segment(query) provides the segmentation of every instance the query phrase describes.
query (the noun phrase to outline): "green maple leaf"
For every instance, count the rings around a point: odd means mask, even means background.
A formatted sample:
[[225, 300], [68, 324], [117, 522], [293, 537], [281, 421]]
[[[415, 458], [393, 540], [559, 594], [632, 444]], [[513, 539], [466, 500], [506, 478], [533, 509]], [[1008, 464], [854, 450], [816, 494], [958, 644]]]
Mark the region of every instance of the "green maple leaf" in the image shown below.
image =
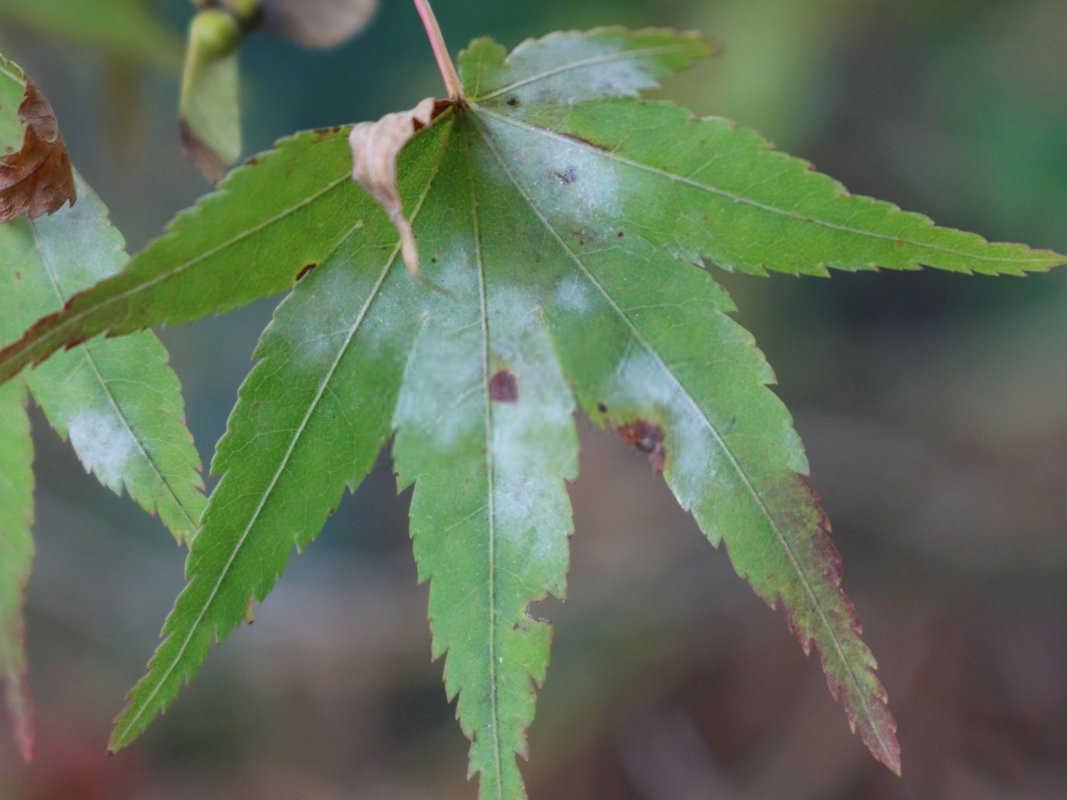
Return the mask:
[[[184, 406], [177, 377], [168, 365], [168, 353], [151, 331], [119, 339], [95, 340], [58, 354], [25, 377], [33, 397], [59, 435], [69, 440], [83, 464], [100, 482], [117, 493], [125, 491], [148, 512], [157, 514], [180, 543], [189, 543], [197, 531], [204, 500], [199, 458], [184, 421]], [[75, 176], [79, 199], [74, 206], [31, 222], [19, 220], [0, 226], [0, 333], [9, 339], [39, 316], [61, 308], [72, 295], [117, 272], [127, 259], [123, 238], [108, 221], [106, 207], [79, 175]]]
[[[184, 409], [178, 379], [168, 365], [166, 349], [150, 331], [121, 339], [92, 341], [59, 354], [25, 377], [0, 388], [0, 671], [4, 678], [20, 747], [27, 758], [33, 746], [28, 697], [24, 687], [24, 655], [22, 651], [22, 596], [32, 563], [32, 445], [24, 406], [26, 385], [56, 432], [68, 440], [86, 469], [117, 494], [124, 490], [148, 512], [157, 513], [181, 544], [193, 540], [205, 504], [199, 457], [184, 423]], [[90, 187], [75, 174], [77, 201], [48, 216], [16, 220], [0, 225], [0, 337], [11, 338], [39, 316], [61, 308], [70, 296], [117, 272], [127, 259], [123, 238], [108, 222], [107, 209]], [[0, 150], [15, 149], [24, 138], [15, 112], [30, 83], [16, 66], [0, 57]]]
[[415, 231], [424, 278], [445, 291], [433, 292], [404, 273], [397, 233], [382, 208], [348, 178], [353, 166], [345, 129], [300, 133], [237, 171], [117, 275], [74, 297], [62, 311], [39, 321], [0, 355], [0, 378], [7, 379], [71, 341], [193, 319], [291, 288], [260, 343], [212, 467], [221, 476], [187, 560], [188, 583], [164, 625], [162, 642], [115, 727], [112, 749], [131, 743], [197, 671], [213, 641], [225, 638], [280, 577], [293, 548], [309, 544], [346, 491], [358, 486], [391, 436], [399, 486], [412, 486], [411, 531], [421, 579], [429, 581], [433, 655], [444, 658], [445, 687], [471, 745], [470, 767], [487, 799], [525, 796], [517, 764], [548, 662], [550, 627], [528, 615], [529, 603], [565, 593], [571, 514], [565, 484], [577, 476], [576, 406], [644, 452], [713, 544], [724, 542], [736, 569], [769, 604], [782, 606], [805, 651], [817, 648], [832, 691], [874, 757], [899, 772], [895, 727], [852, 607], [844, 595], [828, 523], [805, 479], [809, 467], [787, 411], [767, 387], [774, 375], [748, 334], [729, 318], [732, 303], [710, 274], [712, 265], [759, 275], [771, 270], [820, 276], [829, 269], [918, 268], [1017, 274], [1060, 266], [1065, 257], [936, 227], [927, 218], [856, 196], [725, 119], [698, 119], [671, 104], [642, 102], [636, 95], [710, 50], [697, 35], [610, 28], [527, 41], [509, 55], [490, 40], [477, 40], [460, 60], [467, 102], [448, 104], [399, 154], [399, 197]]

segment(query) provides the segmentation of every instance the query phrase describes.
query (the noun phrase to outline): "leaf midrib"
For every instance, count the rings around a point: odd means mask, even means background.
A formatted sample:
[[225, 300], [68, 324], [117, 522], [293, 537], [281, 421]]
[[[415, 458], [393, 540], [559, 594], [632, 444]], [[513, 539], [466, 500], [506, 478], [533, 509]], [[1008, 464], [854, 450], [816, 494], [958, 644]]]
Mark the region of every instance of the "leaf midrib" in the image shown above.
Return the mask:
[[463, 137], [466, 144], [468, 178], [472, 228], [478, 277], [482, 341], [482, 377], [487, 495], [488, 543], [487, 549], [489, 617], [487, 654], [489, 664], [490, 690], [491, 730], [495, 774], [498, 800], [503, 800], [502, 756], [499, 730], [500, 726], [498, 704], [498, 665], [496, 655], [497, 618], [496, 585], [496, 525], [495, 502], [495, 468], [493, 448], [493, 418], [490, 385], [490, 335], [485, 273], [479, 217], [473, 177], [473, 166], [470, 155], [470, 135]]
[[[280, 464], [216, 582], [174, 658], [147, 698], [138, 705], [138, 710], [120, 731], [116, 730], [115, 743], [122, 742], [144, 714], [183, 658], [187, 649], [218, 594], [224, 581], [285, 469], [305, 429], [351, 344], [366, 318], [401, 250], [399, 241], [392, 252], [332, 364], [318, 387], [316, 394], [296, 431]], [[411, 214], [412, 224], [417, 217], [438, 173], [451, 136], [451, 127], [448, 136], [442, 145], [438, 159]], [[357, 220], [349, 231], [349, 236], [361, 227], [362, 220]], [[344, 237], [335, 248], [339, 248], [348, 237]]]
[[599, 293], [625, 323], [638, 343], [648, 352], [681, 393], [719, 445], [786, 553], [792, 566], [824, 629], [828, 634], [838, 658], [844, 667], [853, 686], [871, 730], [887, 758], [891, 756], [892, 751], [884, 740], [870, 708], [864, 690], [824, 609], [801, 566], [793, 548], [781, 531], [762, 498], [730, 447], [693, 398], [683, 383], [666, 364], [625, 312], [615, 301], [543, 214], [509, 168], [487, 132], [479, 127], [479, 132], [511, 182], [538, 219]]
[[[993, 264], [1004, 264], [1035, 265], [1033, 270], [1050, 269], [1057, 259], [1051, 252], [1045, 257], [986, 256], [952, 248], [907, 238], [893, 236], [824, 220], [758, 201], [740, 194], [670, 172], [620, 155], [612, 150], [606, 150], [580, 140], [534, 124], [520, 121], [510, 116], [476, 104], [472, 101], [472, 108], [479, 114], [484, 114], [509, 125], [559, 141], [597, 155], [602, 158], [744, 205], [772, 214], [803, 223], [810, 224], [843, 233], [895, 243], [899, 242], [913, 247]], [[989, 242], [983, 239], [983, 245], [994, 246]], [[898, 209], [899, 213], [910, 213]]]

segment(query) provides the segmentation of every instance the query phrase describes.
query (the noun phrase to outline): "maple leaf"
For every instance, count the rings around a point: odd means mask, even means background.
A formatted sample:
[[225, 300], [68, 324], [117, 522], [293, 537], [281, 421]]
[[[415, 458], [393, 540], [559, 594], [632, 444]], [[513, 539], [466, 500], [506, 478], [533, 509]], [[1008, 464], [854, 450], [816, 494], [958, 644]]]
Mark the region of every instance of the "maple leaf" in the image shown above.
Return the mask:
[[[16, 64], [0, 56], [0, 124], [4, 141], [3, 156], [0, 166], [0, 224], [24, 215], [31, 219], [54, 212], [66, 203], [75, 201], [76, 195], [70, 160], [51, 105]], [[13, 133], [21, 129], [21, 141], [15, 146]]]
[[[0, 671], [4, 676], [17, 739], [26, 758], [32, 750], [32, 732], [21, 645], [21, 597], [32, 563], [32, 447], [24, 406], [24, 384], [58, 434], [68, 440], [84, 467], [115, 493], [126, 492], [146, 510], [157, 514], [181, 544], [190, 542], [196, 532], [205, 503], [199, 458], [185, 424], [179, 381], [167, 364], [167, 352], [151, 331], [119, 339], [90, 341], [60, 354], [26, 376], [0, 388], [0, 470], [0, 613]], [[18, 220], [0, 225], [0, 335], [11, 336], [42, 313], [62, 306], [69, 295], [116, 271], [126, 260], [122, 238], [108, 222], [104, 205], [75, 173], [80, 199], [77, 205], [36, 221]]]
[[343, 494], [359, 485], [390, 438], [400, 488], [412, 487], [411, 531], [420, 579], [429, 581], [433, 655], [444, 659], [444, 685], [471, 745], [470, 766], [484, 798], [525, 797], [517, 762], [548, 665], [550, 626], [529, 616], [528, 605], [551, 594], [563, 598], [572, 523], [565, 483], [577, 478], [576, 408], [645, 453], [713, 545], [723, 542], [738, 573], [768, 602], [782, 607], [804, 649], [817, 648], [831, 690], [872, 755], [899, 772], [900, 754], [886, 698], [852, 607], [843, 593], [828, 522], [807, 482], [808, 463], [788, 412], [768, 387], [774, 375], [749, 334], [729, 317], [734, 305], [712, 277], [710, 266], [752, 273], [826, 274], [828, 269], [920, 268], [1019, 274], [1064, 264], [1064, 256], [936, 227], [927, 218], [858, 196], [726, 120], [696, 117], [668, 103], [640, 101], [638, 94], [712, 50], [701, 36], [664, 30], [599, 29], [526, 41], [510, 53], [488, 39], [476, 40], [460, 59], [464, 97], [439, 105], [431, 122], [413, 113], [411, 140], [398, 155], [395, 194], [418, 247], [420, 269], [442, 292], [429, 292], [404, 271], [401, 237], [386, 211], [350, 179], [349, 128], [299, 133], [236, 171], [117, 275], [72, 298], [63, 310], [38, 321], [0, 355], [0, 380], [75, 340], [191, 320], [290, 289], [265, 332], [211, 467], [219, 480], [187, 559], [187, 583], [164, 625], [162, 642], [116, 723], [111, 748], [126, 747], [168, 705], [201, 665], [213, 641], [224, 639], [271, 589], [294, 550], [310, 544]]
[[[25, 377], [0, 388], [0, 629], [0, 667], [20, 749], [29, 758], [33, 736], [22, 646], [22, 596], [32, 563], [32, 445], [25, 409], [26, 385], [55, 430], [69, 441], [85, 467], [114, 492], [126, 491], [147, 511], [158, 514], [180, 543], [188, 543], [195, 534], [204, 504], [199, 458], [184, 423], [184, 412], [178, 379], [168, 366], [165, 348], [151, 332], [143, 332], [123, 339], [90, 342], [58, 355]], [[63, 306], [70, 295], [116, 272], [127, 259], [123, 239], [108, 221], [105, 205], [73, 171], [71, 188], [81, 198], [75, 206], [60, 208], [51, 216], [0, 223], [0, 337], [12, 337], [36, 318]], [[16, 80], [26, 80], [18, 68], [8, 62], [0, 63], [0, 98], [14, 96]], [[0, 123], [0, 148], [17, 140], [22, 132], [8, 119]]]

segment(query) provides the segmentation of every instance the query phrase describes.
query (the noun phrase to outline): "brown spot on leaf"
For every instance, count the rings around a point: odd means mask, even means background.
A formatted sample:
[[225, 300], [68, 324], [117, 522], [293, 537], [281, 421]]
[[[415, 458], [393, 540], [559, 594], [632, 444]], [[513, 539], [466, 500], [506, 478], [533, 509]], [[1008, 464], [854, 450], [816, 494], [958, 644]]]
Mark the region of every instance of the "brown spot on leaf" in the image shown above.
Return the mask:
[[307, 274], [319, 266], [316, 262], [311, 262], [306, 265], [299, 271], [295, 277], [294, 282], [298, 282], [304, 278]]
[[517, 107], [521, 104], [519, 100], [516, 96], [512, 96], [507, 99], [506, 104], [511, 107]]
[[516, 378], [514, 374], [507, 370], [500, 370], [494, 374], [490, 380], [489, 387], [489, 393], [492, 401], [504, 403], [514, 403], [518, 402], [519, 396], [518, 386]]
[[597, 409], [599, 413], [604, 414], [607, 412], [607, 407], [602, 401], [597, 404]]
[[51, 105], [30, 80], [26, 77], [24, 98], [18, 110], [18, 118], [25, 126], [21, 150], [4, 157], [0, 163], [0, 222], [7, 222], [24, 215], [31, 219], [55, 212], [69, 201], [72, 205], [76, 200], [76, 192], [70, 159]]
[[333, 127], [328, 127], [317, 129], [315, 131], [316, 136], [321, 140], [337, 134], [343, 130], [342, 126], [331, 126]]
[[253, 156], [247, 159], [244, 163], [247, 166], [256, 166], [260, 160], [258, 158]]
[[666, 449], [664, 443], [665, 435], [662, 427], [642, 419], [638, 419], [617, 429], [618, 434], [623, 441], [649, 456], [649, 461], [654, 471], [660, 473], [664, 470], [666, 458]]

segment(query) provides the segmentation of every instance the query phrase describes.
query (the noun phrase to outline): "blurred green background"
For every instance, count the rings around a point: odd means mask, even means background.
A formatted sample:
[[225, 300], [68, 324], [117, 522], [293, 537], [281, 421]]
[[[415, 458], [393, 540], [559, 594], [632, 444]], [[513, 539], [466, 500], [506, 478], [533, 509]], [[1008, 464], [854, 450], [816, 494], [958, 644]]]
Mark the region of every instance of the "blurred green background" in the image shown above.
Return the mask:
[[[780, 376], [779, 391], [793, 410], [845, 560], [846, 586], [858, 607], [900, 723], [906, 777], [898, 781], [870, 759], [827, 694], [820, 671], [674, 505], [639, 453], [583, 425], [582, 475], [572, 491], [576, 520], [569, 600], [537, 609], [557, 624], [553, 664], [530, 737], [532, 798], [683, 799], [1067, 798], [1067, 274], [976, 280], [930, 273], [835, 276], [829, 280], [723, 278]], [[196, 682], [139, 745], [112, 759], [103, 754], [110, 721], [153, 648], [161, 621], [180, 587], [183, 559], [160, 524], [95, 484], [45, 425], [38, 423], [38, 559], [28, 599], [29, 652], [40, 725], [38, 758], [28, 769], [18, 762], [8, 735], [0, 736], [0, 798], [16, 800], [474, 798], [465, 778], [466, 746], [443, 695], [406, 532], [407, 495], [397, 497], [388, 458], [287, 573], [256, 619], [212, 656]], [[722, 56], [670, 82], [664, 93], [696, 110], [734, 117], [862, 192], [987, 235], [1067, 251], [1067, 2], [1056, 0], [545, 0], [437, 0], [437, 12], [453, 50], [484, 32], [509, 45], [552, 30], [612, 23], [700, 28], [725, 45]], [[175, 119], [180, 38], [192, 11], [186, 0], [0, 0], [0, 50], [19, 61], [52, 101], [77, 166], [111, 206], [114, 220], [137, 249], [208, 188], [180, 157]], [[296, 129], [372, 119], [441, 89], [411, 3], [386, 0], [364, 36], [324, 55], [269, 37], [250, 38], [242, 55], [246, 144], [251, 152]], [[262, 302], [232, 315], [162, 332], [186, 386], [190, 423], [206, 460], [220, 434], [272, 302]]]

